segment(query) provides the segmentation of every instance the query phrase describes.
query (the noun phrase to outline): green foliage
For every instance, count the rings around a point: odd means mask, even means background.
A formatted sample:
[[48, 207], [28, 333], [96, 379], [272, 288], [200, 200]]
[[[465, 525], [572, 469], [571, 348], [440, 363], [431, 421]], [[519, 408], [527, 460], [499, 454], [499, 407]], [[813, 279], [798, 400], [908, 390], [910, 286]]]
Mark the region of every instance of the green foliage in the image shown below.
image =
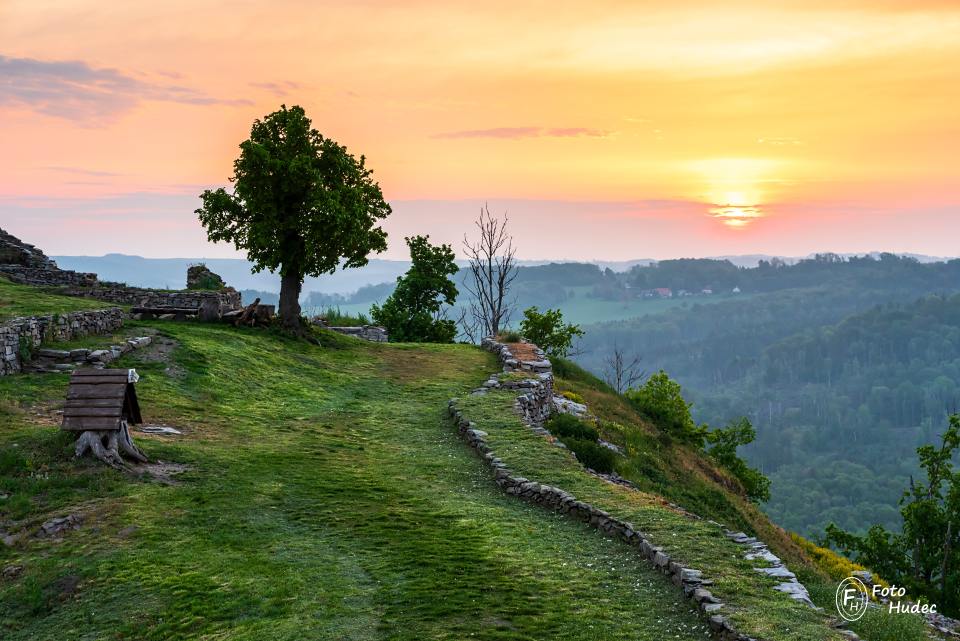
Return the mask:
[[827, 527], [826, 541], [835, 545], [864, 565], [876, 571], [889, 582], [908, 587], [910, 594], [922, 596], [938, 604], [940, 613], [956, 615], [960, 610], [960, 472], [953, 472], [953, 455], [960, 445], [960, 416], [953, 414], [938, 446], [926, 445], [917, 448], [918, 458], [927, 478], [927, 484], [912, 482], [901, 501], [902, 533], [891, 533], [879, 525], [872, 526], [865, 535], [859, 536], [845, 531], [831, 524]]
[[[188, 276], [187, 289], [202, 290], [221, 290], [227, 286], [220, 276], [209, 271], [204, 263], [199, 263], [194, 265], [190, 265], [188, 269]], [[200, 275], [199, 278], [191, 279], [191, 274], [199, 271]]]
[[315, 130], [301, 107], [284, 107], [255, 121], [249, 139], [240, 144], [241, 154], [234, 163], [233, 194], [221, 189], [205, 191], [201, 196], [203, 205], [196, 211], [212, 242], [226, 241], [245, 251], [255, 270], [279, 271], [281, 278], [280, 314], [287, 328], [298, 327], [300, 313], [298, 299], [304, 278], [368, 264], [368, 253], [386, 250], [386, 233], [376, 224], [391, 212], [362, 155], [358, 160], [343, 147]]
[[656, 424], [665, 433], [680, 440], [692, 442], [699, 447], [702, 443], [704, 430], [696, 425], [690, 413], [691, 404], [684, 399], [681, 386], [661, 369], [657, 374], [651, 375], [642, 387], [626, 391], [624, 395], [634, 406], [641, 413]]
[[596, 428], [570, 414], [558, 413], [552, 417], [545, 423], [545, 427], [553, 434], [563, 439], [570, 438], [588, 440], [596, 442], [599, 438], [599, 434]]
[[585, 399], [579, 394], [575, 392], [569, 391], [563, 391], [560, 395], [564, 398], [580, 404], [585, 404]]
[[505, 330], [500, 333], [498, 340], [504, 343], [517, 343], [522, 341], [522, 337], [520, 333], [515, 330]]
[[737, 448], [742, 445], [746, 445], [753, 442], [756, 433], [751, 423], [745, 416], [731, 423], [726, 428], [710, 431], [705, 434], [705, 441], [710, 444], [709, 453], [716, 461], [728, 469], [742, 484], [748, 498], [754, 501], [763, 502], [768, 501], [770, 497], [770, 480], [759, 471], [748, 466], [737, 454]]
[[[665, 630], [682, 641], [703, 641], [705, 624], [688, 601], [632, 547], [604, 538], [581, 524], [506, 496], [493, 483], [487, 466], [455, 437], [455, 427], [437, 411], [452, 396], [465, 397], [490, 371], [489, 355], [476, 348], [454, 345], [375, 345], [326, 332], [338, 348], [323, 348], [274, 332], [207, 324], [148, 321], [137, 325], [160, 328], [177, 346], [168, 362], [153, 360], [145, 349], [126, 354], [120, 366], [136, 367], [142, 378], [136, 388], [146, 420], [187, 429], [177, 439], [136, 438], [151, 458], [190, 466], [172, 487], [72, 456], [70, 434], [51, 428], [37, 429], [36, 414], [62, 403], [68, 382], [67, 375], [0, 377], [0, 452], [20, 452], [0, 469], [0, 521], [9, 532], [32, 531], [50, 517], [79, 512], [87, 516], [82, 529], [66, 532], [61, 543], [29, 539], [11, 548], [0, 544], [0, 566], [24, 565], [21, 577], [0, 579], [0, 637], [5, 641], [51, 641], [63, 639], [324, 639], [419, 641], [566, 639], [593, 641], [601, 629], [617, 639], [662, 640]], [[518, 424], [550, 453], [569, 455]], [[82, 578], [78, 590], [63, 590], [67, 575]], [[516, 420], [509, 405], [496, 411], [507, 420]]]
[[86, 298], [61, 296], [36, 287], [12, 283], [4, 277], [0, 275], [0, 323], [15, 317], [40, 315], [63, 314], [78, 311], [86, 311], [114, 306], [114, 304]]
[[610, 385], [592, 373], [571, 360], [561, 357], [551, 357], [552, 370], [555, 376], [571, 382], [582, 384], [591, 389], [611, 393], [616, 393]]
[[21, 362], [26, 362], [32, 359], [34, 348], [32, 341], [25, 336], [21, 335], [18, 340], [18, 355]]
[[341, 312], [340, 307], [329, 307], [322, 315], [328, 325], [335, 327], [355, 327], [369, 325], [371, 324], [370, 319], [362, 313], [352, 315]]
[[373, 320], [387, 329], [391, 342], [423, 342], [446, 343], [453, 342], [457, 332], [455, 321], [442, 317], [442, 305], [454, 305], [458, 292], [450, 277], [458, 272], [454, 253], [449, 245], [434, 246], [429, 243], [429, 236], [406, 237], [406, 242], [410, 249], [412, 265], [406, 274], [398, 278], [396, 288], [381, 307], [375, 304], [370, 308]]
[[583, 336], [584, 332], [578, 325], [570, 324], [564, 324], [562, 314], [559, 309], [549, 309], [540, 314], [538, 307], [534, 306], [524, 310], [524, 318], [520, 325], [520, 331], [525, 338], [539, 346], [550, 357], [565, 357], [568, 353], [575, 338]]
[[613, 451], [592, 440], [573, 438], [566, 438], [561, 441], [572, 451], [576, 454], [579, 462], [586, 467], [600, 473], [608, 474], [614, 471], [617, 456]]

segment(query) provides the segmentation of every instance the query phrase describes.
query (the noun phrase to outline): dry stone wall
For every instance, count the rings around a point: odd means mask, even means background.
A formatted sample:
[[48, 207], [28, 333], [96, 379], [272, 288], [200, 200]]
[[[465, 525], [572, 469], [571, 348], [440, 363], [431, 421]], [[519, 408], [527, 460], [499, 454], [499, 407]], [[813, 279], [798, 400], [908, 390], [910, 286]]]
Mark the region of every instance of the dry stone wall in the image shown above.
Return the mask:
[[24, 358], [29, 358], [30, 354], [44, 342], [67, 341], [91, 335], [99, 335], [113, 332], [123, 325], [123, 312], [119, 307], [109, 309], [70, 313], [66, 314], [17, 318], [0, 325], [0, 376], [23, 372]]
[[[708, 588], [712, 583], [701, 571], [687, 566], [636, 530], [633, 525], [587, 503], [580, 501], [566, 491], [514, 474], [489, 446], [486, 439], [487, 434], [459, 410], [459, 399], [450, 399], [448, 412], [461, 434], [492, 469], [495, 481], [506, 493], [589, 524], [606, 534], [634, 547], [659, 570], [668, 576], [686, 597], [693, 600], [707, 622], [714, 637], [726, 641], [752, 641], [752, 638], [737, 631], [729, 619], [722, 614], [724, 605]], [[484, 394], [491, 389], [515, 389], [518, 393], [516, 407], [525, 423], [538, 433], [549, 434], [543, 427], [543, 421], [548, 418], [553, 407], [553, 379], [549, 361], [540, 350], [534, 350], [540, 361], [523, 361], [515, 357], [509, 346], [488, 337], [482, 341], [482, 347], [497, 354], [504, 372], [492, 376], [472, 394]], [[784, 583], [776, 588], [811, 606], [806, 590], [777, 558], [772, 567], [785, 574], [781, 577]], [[769, 560], [770, 552], [762, 543], [741, 533], [725, 532], [729, 538], [748, 547], [747, 558]], [[516, 378], [516, 371], [530, 374], [525, 378]], [[771, 569], [757, 568], [758, 573], [771, 574]], [[851, 640], [857, 636], [849, 633]]]
[[219, 291], [199, 290], [187, 290], [170, 292], [130, 287], [106, 283], [100, 283], [93, 287], [79, 287], [65, 289], [62, 293], [66, 295], [91, 298], [115, 303], [142, 307], [163, 308], [200, 308], [205, 304], [214, 303], [220, 310], [221, 314], [242, 308], [241, 294], [231, 288]]
[[336, 327], [321, 325], [324, 328], [335, 332], [372, 342], [388, 342], [388, 332], [382, 327], [372, 325], [356, 326], [357, 327], [350, 326]]

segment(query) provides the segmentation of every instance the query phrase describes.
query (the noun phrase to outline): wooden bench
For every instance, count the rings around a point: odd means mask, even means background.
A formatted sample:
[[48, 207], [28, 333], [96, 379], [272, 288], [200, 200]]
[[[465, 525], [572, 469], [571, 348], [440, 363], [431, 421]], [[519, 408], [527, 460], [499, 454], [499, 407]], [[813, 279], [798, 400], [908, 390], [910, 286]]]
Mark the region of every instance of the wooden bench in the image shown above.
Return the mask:
[[75, 449], [76, 456], [82, 456], [88, 449], [97, 458], [114, 467], [125, 468], [124, 455], [140, 462], [147, 462], [146, 456], [133, 444], [127, 425], [143, 423], [134, 385], [139, 378], [134, 369], [81, 369], [72, 373], [68, 389], [62, 424], [62, 430], [79, 433]]

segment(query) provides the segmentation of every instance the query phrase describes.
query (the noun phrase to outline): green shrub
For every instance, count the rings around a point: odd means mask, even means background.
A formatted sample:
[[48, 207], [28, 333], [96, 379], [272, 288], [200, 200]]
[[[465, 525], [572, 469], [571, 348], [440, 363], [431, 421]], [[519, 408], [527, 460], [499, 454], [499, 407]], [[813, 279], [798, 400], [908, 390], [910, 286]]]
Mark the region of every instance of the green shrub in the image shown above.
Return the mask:
[[609, 473], [613, 471], [616, 460], [616, 454], [611, 450], [601, 445], [594, 441], [572, 438], [561, 439], [565, 445], [577, 455], [577, 459], [586, 467], [600, 473]]
[[585, 404], [586, 402], [584, 398], [581, 395], [571, 391], [563, 391], [561, 394], [562, 397], [568, 400], [581, 404]]
[[690, 404], [683, 399], [681, 386], [671, 378], [661, 369], [657, 374], [652, 375], [643, 386], [634, 390], [628, 390], [624, 395], [641, 413], [656, 424], [664, 433], [683, 440], [692, 442], [698, 446], [702, 445], [704, 430], [696, 425], [690, 413]]
[[584, 335], [584, 331], [577, 324], [564, 324], [562, 313], [559, 309], [553, 310], [549, 309], [542, 313], [534, 306], [524, 310], [524, 319], [521, 323], [520, 330], [526, 338], [537, 345], [550, 357], [563, 357], [567, 355], [575, 339]]
[[339, 307], [335, 308], [327, 308], [326, 312], [322, 315], [325, 319], [328, 325], [336, 327], [352, 327], [369, 325], [370, 321], [368, 317], [362, 313], [358, 313], [355, 317], [345, 313], [342, 313]]
[[594, 390], [615, 394], [615, 390], [608, 384], [572, 361], [561, 357], [551, 357], [552, 370], [555, 376], [567, 380], [565, 381], [580, 383]]
[[513, 330], [506, 330], [501, 332], [498, 338], [500, 342], [507, 343], [517, 343], [522, 341], [522, 337], [517, 331]]
[[575, 439], [588, 440], [594, 442], [598, 441], [599, 435], [597, 429], [572, 415], [561, 413], [554, 416], [546, 422], [545, 427], [553, 434], [563, 440], [567, 438]]
[[31, 340], [23, 336], [19, 337], [18, 352], [21, 362], [25, 362], [31, 360], [33, 355], [33, 344]]

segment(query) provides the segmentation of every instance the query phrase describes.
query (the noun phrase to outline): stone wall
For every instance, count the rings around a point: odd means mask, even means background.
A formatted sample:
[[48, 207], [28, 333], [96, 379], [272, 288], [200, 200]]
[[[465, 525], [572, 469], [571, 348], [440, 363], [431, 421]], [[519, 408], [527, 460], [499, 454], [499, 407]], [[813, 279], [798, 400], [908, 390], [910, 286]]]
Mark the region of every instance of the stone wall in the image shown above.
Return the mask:
[[71, 271], [67, 270], [4, 264], [0, 266], [0, 275], [6, 276], [10, 281], [20, 284], [43, 287], [57, 287], [66, 286], [70, 287], [83, 286], [88, 286], [96, 283], [96, 274]]
[[725, 641], [750, 641], [750, 637], [738, 633], [728, 619], [718, 612], [725, 606], [707, 588], [707, 583], [701, 571], [688, 567], [676, 560], [637, 531], [633, 525], [587, 503], [580, 501], [564, 490], [537, 482], [514, 474], [489, 446], [486, 440], [487, 434], [458, 409], [458, 399], [451, 399], [448, 405], [448, 411], [461, 434], [472, 448], [476, 450], [493, 471], [495, 483], [507, 493], [520, 499], [564, 514], [571, 518], [591, 525], [611, 537], [616, 538], [635, 548], [659, 570], [668, 575], [685, 596], [693, 600], [703, 614], [714, 636]]
[[318, 323], [323, 328], [339, 333], [355, 337], [364, 340], [374, 342], [388, 342], [388, 332], [382, 327], [372, 325], [341, 327], [333, 327]]
[[483, 384], [485, 388], [500, 388], [518, 390], [516, 408], [527, 424], [540, 429], [553, 412], [553, 382], [552, 365], [540, 348], [531, 345], [539, 360], [523, 360], [516, 358], [509, 346], [489, 337], [482, 340], [481, 347], [497, 355], [504, 373], [522, 372], [530, 376], [518, 378], [496, 374]]
[[55, 263], [40, 250], [34, 246], [23, 242], [0, 228], [0, 264], [35, 268], [56, 269]]
[[110, 333], [120, 328], [123, 323], [123, 311], [118, 308], [55, 315], [17, 318], [0, 325], [0, 375], [7, 375], [23, 371], [22, 352], [36, 349], [44, 342], [67, 341], [86, 336]]
[[[459, 410], [458, 399], [450, 399], [448, 410], [460, 433], [492, 469], [495, 483], [508, 494], [588, 524], [636, 549], [660, 571], [669, 576], [684, 595], [695, 603], [705, 619], [714, 637], [726, 641], [752, 641], [749, 637], [737, 631], [731, 622], [723, 613], [725, 606], [707, 587], [712, 584], [701, 571], [687, 566], [638, 532], [633, 525], [575, 497], [562, 489], [543, 484], [514, 474], [489, 446], [486, 439], [487, 434]], [[543, 421], [553, 409], [552, 374], [550, 363], [541, 350], [533, 350], [539, 360], [527, 361], [516, 358], [509, 346], [486, 337], [481, 346], [497, 355], [504, 372], [493, 375], [472, 394], [484, 394], [490, 389], [512, 389], [518, 391], [516, 409], [526, 424], [537, 433], [549, 434], [543, 427]], [[805, 590], [779, 559], [774, 558], [767, 547], [742, 533], [733, 533], [716, 523], [733, 542], [746, 546], [748, 561], [757, 558], [776, 562], [769, 568], [755, 568], [759, 572], [780, 578], [783, 584], [774, 588], [788, 593], [791, 598], [812, 606]], [[856, 635], [844, 630], [850, 639], [857, 639]], [[789, 582], [791, 590], [784, 589]]]
[[86, 297], [119, 304], [143, 307], [166, 308], [200, 308], [206, 300], [218, 306], [221, 314], [242, 308], [241, 294], [232, 288], [216, 291], [201, 290], [163, 291], [130, 287], [114, 284], [100, 283], [92, 287], [78, 287], [65, 289], [62, 293], [71, 296]]

